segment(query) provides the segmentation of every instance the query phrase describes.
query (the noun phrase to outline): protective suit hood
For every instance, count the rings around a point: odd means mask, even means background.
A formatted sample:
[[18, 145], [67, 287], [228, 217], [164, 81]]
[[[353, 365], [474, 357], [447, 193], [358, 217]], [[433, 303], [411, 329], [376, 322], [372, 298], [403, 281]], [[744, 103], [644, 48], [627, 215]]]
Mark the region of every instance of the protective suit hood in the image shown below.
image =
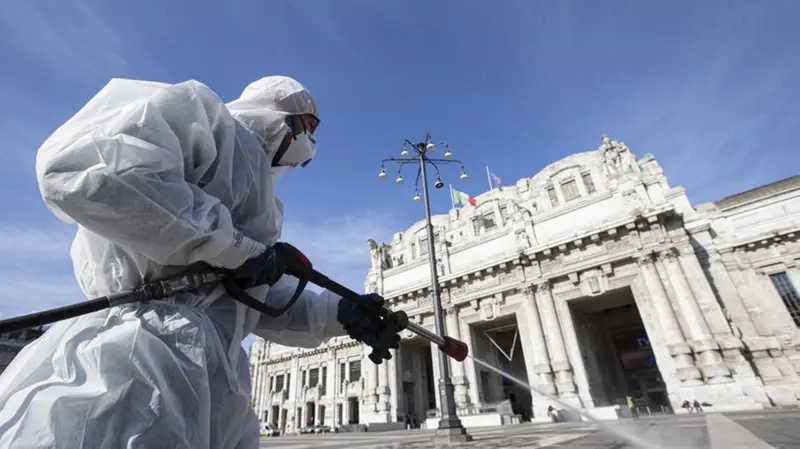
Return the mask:
[[286, 116], [308, 114], [320, 119], [317, 104], [311, 94], [304, 86], [294, 79], [284, 76], [268, 76], [255, 81], [246, 87], [238, 99], [227, 104], [228, 109], [234, 118], [239, 120], [255, 133], [265, 145], [265, 149], [270, 159], [274, 156], [283, 138], [289, 130], [285, 120]]

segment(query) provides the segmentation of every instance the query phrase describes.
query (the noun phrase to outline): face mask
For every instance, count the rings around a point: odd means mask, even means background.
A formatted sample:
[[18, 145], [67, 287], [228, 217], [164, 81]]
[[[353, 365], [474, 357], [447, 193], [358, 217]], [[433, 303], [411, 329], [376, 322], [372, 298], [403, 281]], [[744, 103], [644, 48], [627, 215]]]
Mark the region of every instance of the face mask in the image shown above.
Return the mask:
[[313, 137], [309, 134], [305, 132], [294, 137], [291, 141], [286, 151], [278, 163], [279, 166], [298, 167], [304, 167], [312, 160], [315, 155], [316, 149], [316, 143]]

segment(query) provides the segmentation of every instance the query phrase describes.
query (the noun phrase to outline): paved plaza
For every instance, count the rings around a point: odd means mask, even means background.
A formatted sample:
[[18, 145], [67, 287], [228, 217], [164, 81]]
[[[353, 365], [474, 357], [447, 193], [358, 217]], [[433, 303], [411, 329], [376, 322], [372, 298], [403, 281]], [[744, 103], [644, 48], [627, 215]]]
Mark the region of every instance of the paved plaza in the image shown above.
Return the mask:
[[[785, 410], [754, 413], [736, 413], [655, 417], [643, 418], [639, 421], [625, 420], [605, 423], [617, 432], [626, 432], [649, 444], [641, 447], [648, 449], [800, 449], [800, 410]], [[530, 424], [474, 429], [469, 432], [474, 437], [474, 441], [459, 447], [470, 448], [537, 448], [564, 449], [577, 448], [632, 449], [639, 447], [611, 432], [591, 423], [563, 423], [559, 424]], [[394, 448], [413, 449], [438, 447], [432, 442], [433, 430], [410, 430], [405, 431], [287, 436], [262, 439], [261, 447], [288, 449], [313, 448], [338, 449], [378, 448]]]

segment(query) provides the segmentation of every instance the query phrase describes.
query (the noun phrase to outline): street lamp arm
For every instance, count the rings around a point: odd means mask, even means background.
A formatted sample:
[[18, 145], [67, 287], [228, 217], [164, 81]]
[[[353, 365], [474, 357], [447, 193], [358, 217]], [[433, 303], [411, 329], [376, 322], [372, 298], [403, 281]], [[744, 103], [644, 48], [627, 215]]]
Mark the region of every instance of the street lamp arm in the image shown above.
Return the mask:
[[405, 159], [389, 158], [383, 160], [381, 166], [385, 166], [386, 163], [393, 163], [397, 164], [398, 171], [401, 171], [403, 167], [409, 164], [417, 162], [419, 162], [415, 159]]
[[382, 164], [389, 162], [392, 162], [404, 165], [408, 163], [417, 162], [417, 158], [387, 158], [382, 160]]
[[426, 162], [436, 163], [447, 164], [456, 164], [463, 165], [463, 162], [460, 161], [455, 159], [447, 159], [433, 158], [429, 158], [425, 157]]

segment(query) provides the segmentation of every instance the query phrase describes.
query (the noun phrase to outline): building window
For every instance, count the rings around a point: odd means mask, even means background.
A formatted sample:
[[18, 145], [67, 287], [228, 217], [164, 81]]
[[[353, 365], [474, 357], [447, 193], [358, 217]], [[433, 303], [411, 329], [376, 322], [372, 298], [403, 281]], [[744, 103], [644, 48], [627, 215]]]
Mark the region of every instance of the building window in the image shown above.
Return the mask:
[[275, 387], [275, 391], [278, 392], [282, 391], [284, 388], [284, 375], [278, 375], [276, 378]]
[[416, 259], [417, 257], [417, 248], [416, 243], [412, 241], [411, 244], [411, 256], [412, 260]]
[[592, 178], [591, 173], [586, 173], [582, 175], [583, 182], [587, 192], [587, 194], [591, 194], [595, 192], [596, 188]]
[[557, 207], [559, 203], [557, 195], [554, 187], [551, 187], [547, 189], [548, 196], [552, 207]]
[[427, 237], [421, 237], [419, 241], [420, 255], [423, 256], [427, 255], [429, 252], [428, 244], [428, 240]]
[[472, 220], [473, 231], [475, 236], [479, 236], [481, 232], [482, 223], [481, 222], [481, 217], [477, 216], [479, 217], [473, 217]]
[[324, 396], [325, 394], [326, 396], [327, 376], [327, 366], [323, 366], [325, 367], [322, 367], [322, 373], [320, 385], [320, 394]]
[[344, 391], [346, 380], [346, 363], [341, 363], [340, 366], [340, 377], [339, 381], [340, 389], [340, 393]]
[[579, 197], [580, 195], [577, 185], [576, 181], [573, 179], [563, 183], [561, 186], [565, 201], [570, 201]]
[[504, 219], [502, 220], [507, 221], [509, 218], [509, 209], [507, 205], [503, 205], [499, 207], [500, 212], [500, 216]]
[[484, 230], [489, 231], [496, 228], [498, 226], [497, 225], [494, 212], [491, 212], [483, 214], [483, 224]]
[[354, 360], [350, 362], [349, 371], [349, 378], [350, 382], [355, 382], [361, 379], [361, 360]]
[[794, 321], [796, 326], [800, 327], [800, 297], [791, 282], [786, 273], [782, 272], [776, 274], [770, 275], [771, 281], [780, 295], [790, 315]]
[[318, 385], [319, 385], [320, 381], [319, 376], [319, 368], [313, 368], [309, 370], [308, 379], [308, 384], [310, 387], [314, 387]]

